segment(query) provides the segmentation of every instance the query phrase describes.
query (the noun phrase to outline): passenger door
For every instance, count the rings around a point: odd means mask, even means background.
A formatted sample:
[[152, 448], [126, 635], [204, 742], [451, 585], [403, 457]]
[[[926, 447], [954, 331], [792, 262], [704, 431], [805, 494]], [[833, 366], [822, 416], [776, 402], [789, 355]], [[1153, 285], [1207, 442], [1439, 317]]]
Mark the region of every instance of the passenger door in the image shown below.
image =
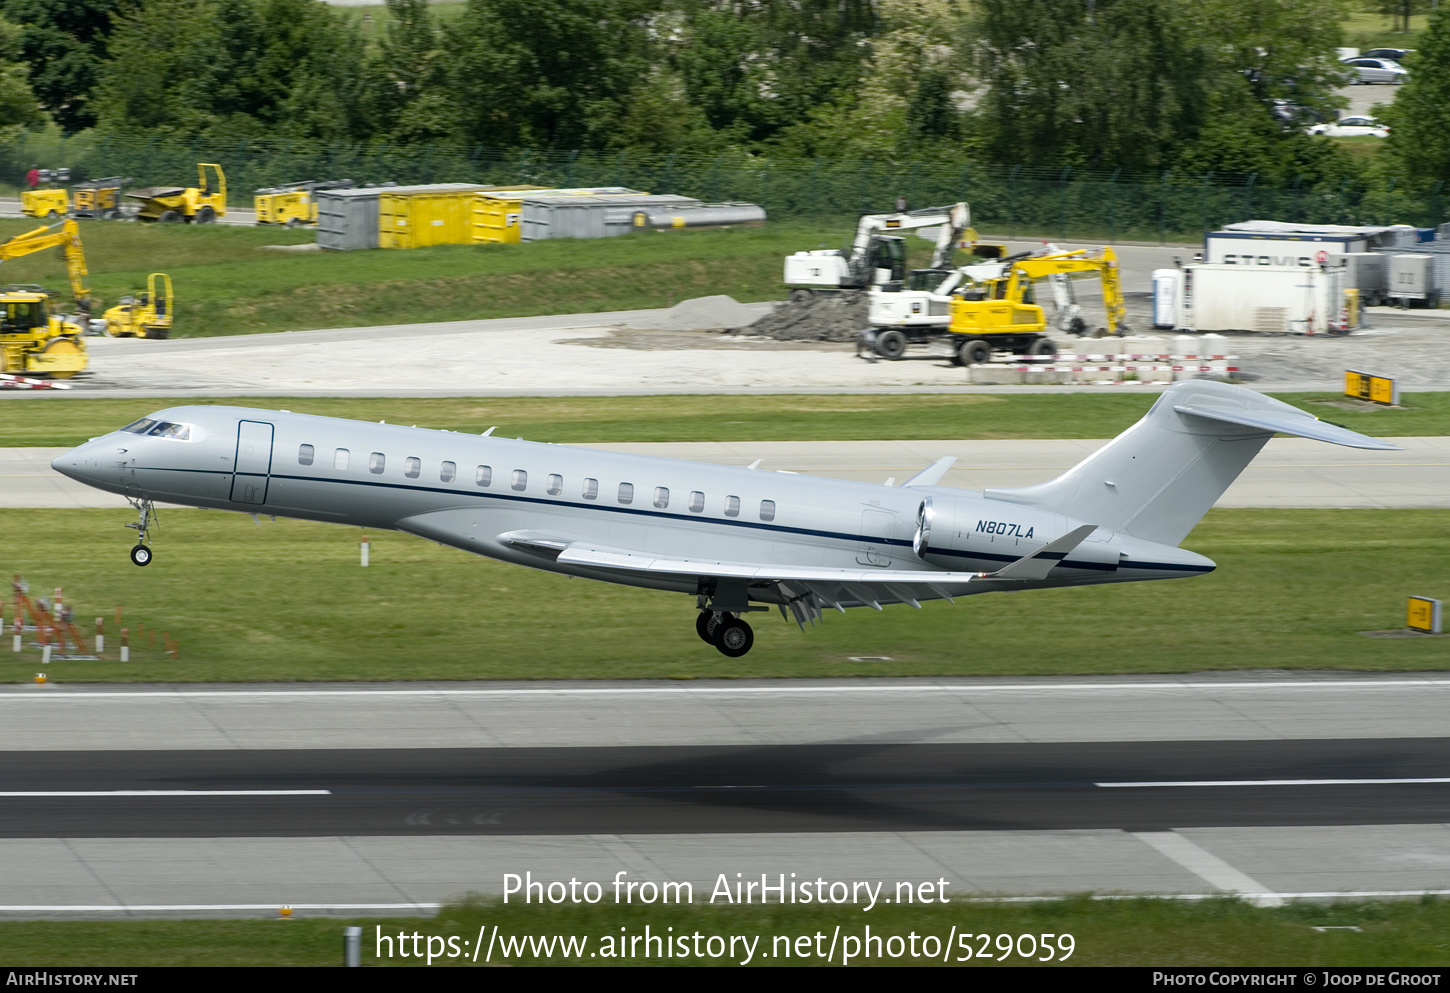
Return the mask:
[[274, 426], [268, 422], [241, 420], [239, 424], [232, 486], [230, 500], [235, 503], [258, 505], [264, 504], [266, 500], [272, 453]]

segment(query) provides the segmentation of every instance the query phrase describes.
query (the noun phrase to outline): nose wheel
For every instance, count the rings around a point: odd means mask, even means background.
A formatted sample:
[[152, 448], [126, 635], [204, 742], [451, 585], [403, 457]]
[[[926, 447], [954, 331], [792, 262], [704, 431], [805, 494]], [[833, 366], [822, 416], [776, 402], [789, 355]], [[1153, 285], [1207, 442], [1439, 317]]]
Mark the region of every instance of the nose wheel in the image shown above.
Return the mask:
[[138, 521], [125, 526], [137, 531], [138, 542], [130, 551], [131, 561], [140, 568], [149, 564], [153, 557], [153, 553], [148, 543], [148, 535], [150, 528], [159, 522], [150, 499], [137, 499], [131, 498], [130, 503], [138, 511]]
[[732, 658], [740, 657], [748, 653], [753, 645], [754, 637], [752, 628], [743, 620], [727, 612], [703, 610], [697, 615], [696, 628], [701, 639], [717, 648], [722, 654]]

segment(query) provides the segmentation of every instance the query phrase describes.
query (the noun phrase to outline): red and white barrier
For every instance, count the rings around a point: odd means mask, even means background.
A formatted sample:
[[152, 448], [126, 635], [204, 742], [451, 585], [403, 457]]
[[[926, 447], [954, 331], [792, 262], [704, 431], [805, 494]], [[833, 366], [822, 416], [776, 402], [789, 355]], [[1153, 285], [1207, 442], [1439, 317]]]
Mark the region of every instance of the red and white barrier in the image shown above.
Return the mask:
[[0, 374], [0, 389], [54, 389], [67, 390], [73, 388], [68, 384], [48, 380], [44, 380], [10, 374]]

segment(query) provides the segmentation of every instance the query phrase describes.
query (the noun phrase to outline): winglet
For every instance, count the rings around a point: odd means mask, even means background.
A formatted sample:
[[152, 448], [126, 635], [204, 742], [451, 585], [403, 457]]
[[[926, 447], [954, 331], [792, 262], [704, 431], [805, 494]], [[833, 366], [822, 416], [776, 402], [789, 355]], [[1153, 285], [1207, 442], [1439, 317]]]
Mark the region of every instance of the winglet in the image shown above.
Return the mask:
[[939, 459], [906, 481], [902, 487], [931, 486], [936, 485], [957, 460], [955, 456], [948, 456]]
[[1056, 566], [1096, 529], [1096, 525], [1088, 524], [1079, 527], [1030, 554], [1015, 561], [992, 573], [985, 574], [982, 578], [992, 580], [1002, 579], [1024, 581], [1045, 579], [1052, 569]]

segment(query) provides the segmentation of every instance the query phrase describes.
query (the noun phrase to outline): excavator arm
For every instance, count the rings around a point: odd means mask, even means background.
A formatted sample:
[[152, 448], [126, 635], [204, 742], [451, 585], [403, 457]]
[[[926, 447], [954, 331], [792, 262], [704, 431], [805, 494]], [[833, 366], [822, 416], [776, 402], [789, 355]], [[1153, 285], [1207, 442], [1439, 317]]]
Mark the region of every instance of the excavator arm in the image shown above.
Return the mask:
[[70, 284], [77, 308], [88, 315], [93, 305], [92, 294], [86, 284], [88, 273], [78, 226], [73, 219], [68, 218], [56, 224], [41, 227], [14, 237], [0, 244], [0, 263], [54, 247], [61, 248], [65, 261]]
[[1018, 300], [1025, 292], [1026, 286], [1037, 279], [1086, 272], [1095, 272], [1099, 274], [1103, 290], [1106, 324], [1109, 333], [1117, 333], [1125, 328], [1126, 309], [1121, 287], [1120, 273], [1115, 254], [1110, 248], [1105, 247], [1098, 253], [1090, 255], [1084, 250], [1014, 260], [1005, 293], [1007, 299]]

